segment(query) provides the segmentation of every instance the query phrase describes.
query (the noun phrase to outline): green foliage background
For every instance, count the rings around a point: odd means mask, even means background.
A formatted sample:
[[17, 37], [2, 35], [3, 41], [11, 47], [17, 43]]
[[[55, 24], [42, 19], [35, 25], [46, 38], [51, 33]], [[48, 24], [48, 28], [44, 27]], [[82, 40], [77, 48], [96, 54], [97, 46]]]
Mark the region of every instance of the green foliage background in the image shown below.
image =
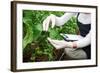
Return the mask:
[[[61, 16], [65, 13], [64, 12], [56, 11], [47, 11], [31, 10], [23, 10], [23, 50], [25, 53], [29, 53], [29, 50], [32, 49], [28, 46], [33, 42], [38, 41], [38, 38], [41, 37], [42, 28], [42, 24], [43, 22], [46, 18], [48, 16], [51, 14], [53, 14], [60, 17]], [[49, 28], [48, 33], [49, 31], [49, 37], [53, 39], [57, 39], [59, 40], [63, 39], [60, 35], [60, 33], [65, 33], [69, 34], [68, 33], [72, 34], [76, 34], [77, 32], [78, 26], [77, 28], [76, 18], [74, 17], [72, 17], [69, 21], [62, 26], [58, 27], [56, 26], [52, 29], [53, 28]], [[37, 49], [31, 50], [32, 55], [31, 58], [33, 62], [35, 58], [37, 55], [44, 55], [48, 56], [48, 60], [53, 60], [53, 46], [49, 44], [48, 40], [46, 39], [45, 38], [43, 44], [42, 42], [42, 47], [37, 47]]]

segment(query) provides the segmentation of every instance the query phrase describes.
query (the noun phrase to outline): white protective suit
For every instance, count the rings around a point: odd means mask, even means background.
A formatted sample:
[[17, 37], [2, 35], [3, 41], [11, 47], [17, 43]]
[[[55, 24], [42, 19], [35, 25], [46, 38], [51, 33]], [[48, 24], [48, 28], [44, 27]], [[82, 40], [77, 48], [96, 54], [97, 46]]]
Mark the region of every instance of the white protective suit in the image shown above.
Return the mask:
[[[82, 49], [81, 48], [85, 47], [89, 45], [90, 45], [91, 41], [91, 30], [83, 39], [73, 42], [67, 42], [62, 40], [61, 41], [57, 40], [52, 40], [54, 39], [48, 38], [48, 39], [55, 48], [58, 49], [65, 48], [65, 51], [66, 55], [67, 55], [72, 58], [75, 59], [86, 59], [87, 57], [87, 56], [86, 52]], [[65, 13], [63, 16], [59, 17], [56, 16], [52, 14], [45, 19], [43, 23], [43, 29], [44, 31], [48, 31], [48, 29], [51, 22], [52, 24], [51, 25], [52, 29], [54, 26], [61, 26], [65, 24], [71, 17], [76, 16], [77, 16], [78, 13]], [[80, 13], [78, 17], [78, 21], [84, 24], [84, 25], [91, 24], [91, 15], [88, 13]], [[78, 46], [76, 47], [78, 48], [74, 47], [76, 48], [73, 48], [73, 44], [74, 42], [74, 45]]]

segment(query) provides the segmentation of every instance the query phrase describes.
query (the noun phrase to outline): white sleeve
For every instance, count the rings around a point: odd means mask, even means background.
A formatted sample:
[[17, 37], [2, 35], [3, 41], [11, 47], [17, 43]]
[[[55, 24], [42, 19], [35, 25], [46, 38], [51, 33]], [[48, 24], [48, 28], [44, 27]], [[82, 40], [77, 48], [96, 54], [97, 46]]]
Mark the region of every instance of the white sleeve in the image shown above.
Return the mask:
[[64, 15], [60, 17], [56, 17], [56, 21], [55, 25], [58, 26], [64, 25], [70, 18], [78, 14], [76, 13], [65, 13]]
[[77, 43], [77, 48], [82, 48], [87, 46], [91, 44], [91, 31], [86, 35], [87, 36], [82, 39], [78, 41], [75, 41], [76, 45]]

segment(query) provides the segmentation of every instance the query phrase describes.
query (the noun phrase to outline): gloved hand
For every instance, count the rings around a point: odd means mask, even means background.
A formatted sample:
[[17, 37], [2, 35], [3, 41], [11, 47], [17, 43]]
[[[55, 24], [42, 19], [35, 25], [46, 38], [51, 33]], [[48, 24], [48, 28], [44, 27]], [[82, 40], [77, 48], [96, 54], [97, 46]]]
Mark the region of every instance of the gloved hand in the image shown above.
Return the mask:
[[67, 48], [72, 48], [73, 47], [73, 43], [72, 42], [68, 42], [63, 40], [54, 40], [50, 38], [48, 38], [48, 40], [56, 49]]
[[55, 25], [56, 23], [56, 16], [52, 14], [46, 18], [43, 22], [43, 29], [44, 31], [48, 31], [49, 26], [51, 25], [52, 29]]

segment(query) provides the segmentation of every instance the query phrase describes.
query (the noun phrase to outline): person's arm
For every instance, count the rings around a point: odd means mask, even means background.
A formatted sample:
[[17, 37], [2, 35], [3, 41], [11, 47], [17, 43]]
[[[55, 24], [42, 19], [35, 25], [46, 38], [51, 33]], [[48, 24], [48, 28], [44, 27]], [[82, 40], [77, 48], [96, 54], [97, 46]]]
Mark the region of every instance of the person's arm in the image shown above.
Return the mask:
[[72, 49], [82, 48], [88, 46], [91, 42], [91, 32], [90, 32], [86, 35], [87, 36], [82, 39], [77, 41], [72, 42], [68, 42], [63, 40], [54, 40], [50, 38], [48, 38], [49, 42], [57, 49], [66, 48], [74, 48]]
[[82, 48], [87, 46], [91, 44], [91, 31], [86, 35], [87, 36], [82, 39], [74, 42], [68, 42], [66, 47], [73, 48]]
[[87, 36], [82, 39], [78, 41], [75, 41], [73, 46], [75, 46], [75, 42], [76, 44], [76, 48], [82, 48], [87, 46], [91, 44], [91, 31], [86, 35]]
[[64, 25], [71, 17], [76, 15], [78, 13], [65, 13], [63, 16], [59, 17], [53, 14], [52, 14], [46, 18], [43, 22], [43, 29], [44, 31], [48, 31], [49, 25], [50, 27], [50, 24], [53, 29], [55, 25], [58, 26]]
[[64, 25], [69, 19], [70, 21], [70, 18], [78, 14], [79, 13], [65, 13], [64, 15], [60, 17], [56, 17], [56, 21], [55, 25], [58, 26]]

